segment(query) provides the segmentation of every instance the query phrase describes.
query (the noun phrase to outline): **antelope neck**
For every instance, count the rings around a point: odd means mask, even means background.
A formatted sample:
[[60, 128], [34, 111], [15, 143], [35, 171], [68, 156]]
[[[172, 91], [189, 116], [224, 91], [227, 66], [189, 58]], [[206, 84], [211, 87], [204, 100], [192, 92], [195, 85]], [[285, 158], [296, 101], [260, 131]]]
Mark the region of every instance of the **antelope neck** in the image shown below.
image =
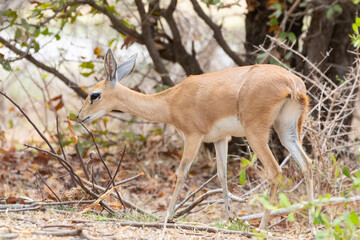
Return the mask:
[[115, 110], [120, 110], [143, 118], [147, 120], [156, 122], [169, 123], [170, 118], [169, 107], [168, 102], [166, 96], [168, 94], [161, 93], [148, 95], [134, 91], [119, 84], [116, 84], [116, 97]]

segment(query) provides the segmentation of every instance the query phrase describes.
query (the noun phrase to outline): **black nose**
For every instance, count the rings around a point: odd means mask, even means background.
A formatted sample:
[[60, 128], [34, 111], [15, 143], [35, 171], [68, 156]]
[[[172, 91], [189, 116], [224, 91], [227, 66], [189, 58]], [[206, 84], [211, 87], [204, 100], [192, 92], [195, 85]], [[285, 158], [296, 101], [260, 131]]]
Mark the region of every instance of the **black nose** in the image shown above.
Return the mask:
[[79, 115], [77, 115], [76, 117], [78, 120], [79, 116]]

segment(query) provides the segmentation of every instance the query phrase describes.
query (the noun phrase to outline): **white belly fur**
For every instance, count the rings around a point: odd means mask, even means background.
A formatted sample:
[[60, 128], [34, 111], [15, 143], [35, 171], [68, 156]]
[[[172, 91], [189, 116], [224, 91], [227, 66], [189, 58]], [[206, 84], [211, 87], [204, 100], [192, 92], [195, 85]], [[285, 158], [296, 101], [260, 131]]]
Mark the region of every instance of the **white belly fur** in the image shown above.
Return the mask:
[[212, 128], [204, 137], [203, 141], [208, 142], [214, 142], [218, 140], [222, 139], [228, 136], [242, 137], [245, 136], [245, 132], [243, 127], [237, 117], [238, 116], [232, 116], [234, 117], [230, 117], [222, 119], [214, 124]]

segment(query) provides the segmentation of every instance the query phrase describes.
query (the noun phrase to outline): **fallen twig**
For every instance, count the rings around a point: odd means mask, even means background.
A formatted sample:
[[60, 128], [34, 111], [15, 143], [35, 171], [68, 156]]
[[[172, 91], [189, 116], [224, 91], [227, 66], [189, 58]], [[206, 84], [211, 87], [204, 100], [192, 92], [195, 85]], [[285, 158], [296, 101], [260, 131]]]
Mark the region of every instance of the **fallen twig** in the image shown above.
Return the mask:
[[[350, 198], [340, 197], [334, 197], [329, 199], [325, 199], [319, 200], [321, 199], [316, 199], [313, 204], [322, 204], [322, 206], [333, 205], [345, 203], [356, 202], [360, 201], [360, 194], [359, 196], [349, 197]], [[295, 204], [288, 208], [284, 208], [272, 211], [271, 212], [270, 216], [275, 217], [275, 216], [279, 216], [288, 215], [289, 213], [306, 209], [306, 206], [311, 203], [305, 202], [301, 203]], [[263, 216], [263, 213], [257, 213], [259, 214], [255, 214], [239, 217], [238, 219], [245, 221], [249, 221], [256, 222], [261, 220]]]
[[5, 212], [17, 212], [28, 211], [32, 211], [40, 209], [41, 207], [39, 204], [38, 206], [32, 207], [26, 207], [20, 208], [10, 209], [0, 210], [0, 213]]
[[221, 189], [214, 189], [216, 190], [211, 190], [202, 195], [197, 198], [188, 206], [184, 209], [176, 213], [175, 213], [174, 217], [176, 218], [182, 216], [187, 213], [189, 212], [196, 206], [201, 202], [206, 199], [206, 198], [210, 196], [218, 193], [222, 193], [224, 191]]
[[209, 183], [218, 175], [216, 174], [213, 176], [204, 183], [197, 189], [186, 197], [183, 201], [176, 206], [174, 211], [176, 212], [180, 207], [184, 205], [184, 203], [188, 201], [188, 199], [189, 199], [197, 193], [202, 189]]
[[[226, 234], [235, 234], [248, 237], [256, 236], [259, 234], [248, 232], [231, 230], [219, 229], [214, 227], [206, 226], [189, 225], [185, 224], [167, 223], [167, 227], [170, 228], [178, 228], [188, 230], [202, 231], [214, 233], [218, 233], [220, 232]], [[162, 228], [163, 227], [163, 223], [155, 223], [141, 222], [123, 221], [119, 221], [112, 219], [106, 219], [110, 221], [106, 222], [94, 221], [82, 219], [71, 219], [70, 221], [73, 223], [94, 223], [99, 224], [97, 223], [107, 224], [112, 223], [117, 224], [121, 226], [144, 227]]]
[[18, 234], [12, 233], [7, 233], [5, 234], [0, 234], [0, 239], [8, 240], [9, 239], [16, 239], [18, 236]]
[[[95, 193], [88, 188], [84, 186], [84, 185], [81, 178], [75, 173], [71, 165], [66, 161], [59, 155], [40, 148], [26, 144], [23, 144], [27, 147], [32, 148], [36, 150], [44, 152], [54, 157], [59, 160], [59, 161], [62, 165], [69, 173], [71, 177], [75, 180], [84, 191], [95, 199], [97, 199], [99, 198], [98, 194]], [[111, 213], [115, 213], [116, 211], [111, 208], [108, 204], [103, 201], [101, 201], [100, 204]]]
[[116, 187], [114, 187], [110, 189], [101, 196], [94, 202], [92, 203], [86, 208], [80, 212], [80, 214], [84, 214], [85, 213], [91, 209], [98, 204], [99, 204], [99, 202], [107, 197], [115, 188]]
[[[125, 204], [132, 209], [133, 209], [143, 214], [157, 218], [155, 216], [150, 213], [149, 213], [145, 210], [138, 207], [132, 203], [123, 198], [122, 198]], [[84, 179], [81, 180], [86, 184], [95, 188], [96, 189], [103, 191], [105, 190], [105, 188], [98, 185]], [[114, 193], [111, 193], [112, 196], [116, 198], [118, 196]]]
[[144, 175], [143, 171], [142, 173], [141, 171], [140, 173], [134, 176], [124, 180], [120, 181], [116, 183], [115, 182], [115, 186], [117, 186], [123, 184], [124, 184], [133, 180], [139, 177]]
[[33, 234], [40, 235], [49, 235], [61, 237], [70, 236], [77, 236], [81, 234], [82, 230], [83, 229], [75, 229], [71, 230], [67, 230], [49, 231], [34, 231], [30, 232]]

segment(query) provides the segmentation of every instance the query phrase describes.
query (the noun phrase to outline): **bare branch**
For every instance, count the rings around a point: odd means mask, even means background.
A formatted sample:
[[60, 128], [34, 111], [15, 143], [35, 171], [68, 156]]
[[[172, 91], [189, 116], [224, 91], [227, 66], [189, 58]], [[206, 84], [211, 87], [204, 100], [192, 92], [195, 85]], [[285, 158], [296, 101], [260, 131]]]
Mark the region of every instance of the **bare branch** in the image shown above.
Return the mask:
[[181, 35], [178, 28], [174, 18], [173, 13], [176, 7], [177, 2], [176, 0], [172, 0], [167, 10], [162, 10], [161, 13], [167, 22], [169, 26], [173, 36], [173, 38], [171, 42], [173, 53], [176, 61], [182, 66], [185, 71], [187, 75], [196, 74], [202, 74], [203, 72], [196, 58], [195, 53], [191, 55], [186, 50], [182, 43], [181, 39]]
[[210, 18], [202, 9], [197, 0], [191, 0], [194, 9], [198, 16], [203, 19], [208, 26], [213, 30], [214, 36], [214, 37], [218, 43], [223, 49], [228, 56], [238, 65], [241, 66], [246, 65], [246, 62], [240, 59], [238, 55], [233, 51], [231, 49], [225, 40], [222, 34], [221, 29], [220, 27], [213, 22]]
[[[113, 181], [111, 173], [104, 160], [101, 154], [97, 144], [95, 140], [94, 136], [91, 131], [88, 130], [83, 123], [80, 122], [80, 123], [83, 127], [90, 135], [96, 148], [98, 155], [106, 170], [109, 176], [111, 183], [112, 184], [117, 195], [119, 200], [121, 203], [124, 209], [126, 209], [126, 206], [125, 206], [121, 197], [119, 193], [116, 188], [114, 181]], [[125, 153], [125, 150], [123, 153], [122, 159], [121, 157], [120, 164], [122, 160]], [[106, 190], [104, 192], [108, 191], [107, 190], [107, 187]], [[115, 174], [114, 177], [116, 176]]]
[[28, 116], [17, 103], [10, 98], [7, 94], [1, 91], [0, 92], [1, 96], [2, 95], [9, 100], [12, 104], [18, 108], [18, 109], [28, 121], [34, 128], [36, 131], [40, 136], [46, 143], [50, 149], [51, 151], [51, 152], [55, 153], [55, 151], [54, 149], [48, 140], [40, 131], [37, 127]]
[[[258, 236], [258, 234], [249, 232], [241, 231], [230, 230], [214, 228], [215, 227], [206, 226], [190, 225], [184, 224], [168, 223], [167, 226], [169, 228], [177, 228], [189, 230], [193, 230], [209, 232], [214, 233], [235, 234], [248, 237], [257, 236]], [[114, 219], [106, 219], [110, 222], [113, 222], [121, 226], [143, 227], [163, 228], [163, 223], [153, 223], [143, 222], [121, 221], [114, 221]], [[71, 219], [71, 222], [76, 223], [108, 223], [103, 221], [102, 222], [83, 219]]]
[[161, 75], [162, 81], [165, 84], [169, 86], [174, 86], [174, 84], [170, 78], [167, 70], [161, 59], [158, 49], [156, 47], [151, 28], [150, 23], [147, 19], [147, 15], [145, 11], [144, 5], [141, 0], [135, 0], [136, 5], [141, 18], [142, 23], [141, 28], [142, 26], [142, 35], [144, 39], [144, 44], [145, 44], [152, 59], [155, 67], [155, 70]]
[[40, 178], [46, 186], [53, 194], [58, 201], [58, 202], [62, 202], [61, 201], [60, 199], [57, 195], [52, 189], [46, 182], [38, 171], [36, 171], [36, 173]]
[[82, 90], [79, 86], [57, 70], [57, 69], [50, 67], [41, 62], [37, 60], [31, 55], [19, 49], [6, 40], [2, 37], [0, 35], [0, 42], [3, 44], [12, 51], [17, 54], [22, 56], [36, 66], [54, 75], [62, 81], [69, 87], [73, 90], [81, 97], [85, 99], [86, 98], [88, 94]]
[[[323, 200], [318, 199], [314, 201], [314, 204], [322, 204], [323, 206], [330, 205], [334, 205], [346, 203], [359, 202], [360, 200], [360, 196], [356, 196], [352, 197], [335, 197], [328, 199], [321, 199]], [[300, 203], [290, 206], [292, 207], [280, 209], [272, 211], [271, 212], [270, 216], [277, 216], [288, 215], [289, 213], [306, 209], [306, 205], [310, 203], [307, 202], [302, 202], [304, 203]], [[256, 214], [239, 217], [238, 219], [245, 221], [260, 221], [263, 215], [263, 213], [260, 213]]]

